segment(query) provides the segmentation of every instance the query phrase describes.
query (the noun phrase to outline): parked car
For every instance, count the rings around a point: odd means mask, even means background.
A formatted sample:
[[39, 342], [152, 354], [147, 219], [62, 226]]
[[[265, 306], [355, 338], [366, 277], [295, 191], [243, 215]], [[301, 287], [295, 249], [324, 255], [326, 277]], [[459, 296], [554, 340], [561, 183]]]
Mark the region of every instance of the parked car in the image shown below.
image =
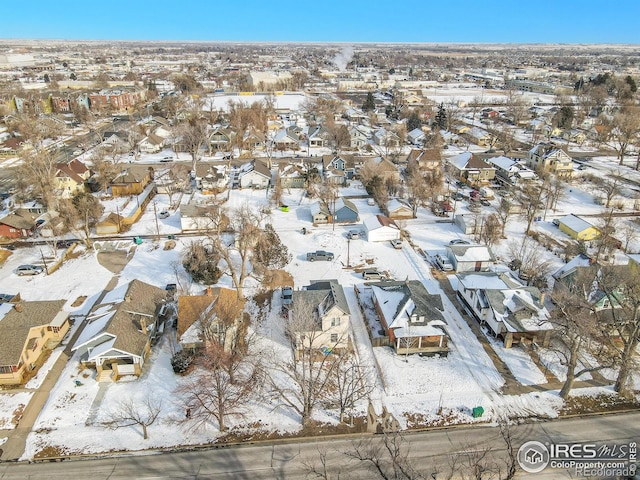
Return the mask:
[[168, 211], [164, 210], [159, 213], [159, 218], [164, 219], [168, 218], [170, 215]]
[[446, 271], [451, 271], [453, 270], [453, 266], [447, 257], [436, 253], [435, 257], [435, 261], [437, 265], [441, 270]]
[[64, 240], [58, 240], [56, 243], [56, 248], [68, 248], [75, 243], [79, 241], [78, 239], [68, 239]]
[[486, 206], [491, 206], [491, 204], [489, 200], [483, 198], [483, 199], [480, 200], [481, 205]]
[[552, 222], [553, 225], [557, 227], [559, 227], [560, 224], [560, 220], [558, 219], [553, 219]]
[[308, 261], [313, 262], [316, 260], [332, 261], [334, 258], [334, 254], [331, 252], [329, 252], [321, 250], [317, 250], [316, 252], [311, 252], [307, 253], [306, 257]]
[[462, 239], [454, 239], [449, 242], [450, 245], [469, 244], [470, 244], [470, 242], [466, 240]]
[[350, 230], [347, 234], [347, 238], [349, 238], [351, 240], [355, 240], [360, 238], [360, 232], [356, 230]]
[[21, 276], [28, 275], [36, 275], [42, 273], [44, 269], [43, 268], [42, 266], [26, 264], [25, 265], [21, 265], [17, 267], [16, 271], [17, 275]]
[[292, 303], [292, 298], [293, 288], [290, 286], [286, 286], [282, 288], [282, 292], [281, 296], [283, 300], [283, 306], [290, 306]]
[[385, 274], [376, 270], [366, 270], [362, 272], [362, 277], [366, 280], [381, 280], [386, 278]]
[[402, 249], [403, 244], [402, 240], [398, 239], [391, 239], [390, 242], [393, 248], [398, 249]]
[[368, 198], [367, 203], [370, 206], [374, 206], [375, 204], [375, 200], [372, 198]]

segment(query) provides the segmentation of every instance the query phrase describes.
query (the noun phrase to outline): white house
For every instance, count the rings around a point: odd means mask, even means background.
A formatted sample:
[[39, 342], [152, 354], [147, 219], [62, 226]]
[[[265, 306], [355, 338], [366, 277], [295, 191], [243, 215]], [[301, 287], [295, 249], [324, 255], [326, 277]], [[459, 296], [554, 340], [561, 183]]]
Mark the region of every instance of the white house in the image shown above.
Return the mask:
[[544, 296], [536, 287], [525, 287], [510, 276], [504, 273], [486, 272], [467, 272], [455, 274], [458, 280], [457, 295], [470, 310], [480, 323], [488, 326], [495, 337], [502, 338], [506, 349], [525, 340], [548, 346], [552, 326], [549, 320], [549, 313], [544, 305]]
[[455, 272], [468, 272], [473, 271], [478, 272], [483, 271], [487, 271], [496, 260], [490, 248], [484, 245], [470, 244], [455, 244], [446, 246], [446, 250], [447, 256], [454, 268]]
[[240, 188], [267, 188], [271, 181], [271, 172], [264, 163], [257, 161], [253, 161], [252, 166], [249, 170], [241, 171], [239, 177], [239, 181], [238, 181]]
[[377, 215], [368, 218], [363, 222], [365, 229], [368, 241], [373, 242], [381, 242], [400, 239], [401, 234], [400, 229], [391, 218], [381, 215]]

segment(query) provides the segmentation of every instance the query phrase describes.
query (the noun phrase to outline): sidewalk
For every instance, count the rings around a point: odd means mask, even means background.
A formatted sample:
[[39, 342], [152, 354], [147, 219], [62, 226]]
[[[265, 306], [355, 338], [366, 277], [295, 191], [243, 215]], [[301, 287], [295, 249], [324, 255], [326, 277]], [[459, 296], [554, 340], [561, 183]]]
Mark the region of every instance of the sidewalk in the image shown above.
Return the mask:
[[[11, 461], [18, 460], [24, 453], [26, 446], [26, 440], [49, 397], [51, 391], [55, 385], [72, 354], [71, 350], [77, 339], [83, 330], [85, 325], [84, 320], [72, 337], [68, 342], [66, 347], [52, 367], [45, 378], [41, 386], [34, 394], [26, 407], [20, 420], [16, 428], [12, 430], [0, 430], [0, 438], [7, 437], [7, 441], [0, 447], [1, 454], [0, 461]], [[94, 304], [98, 306], [108, 291], [112, 290], [118, 284], [118, 277], [114, 275], [100, 295]]]

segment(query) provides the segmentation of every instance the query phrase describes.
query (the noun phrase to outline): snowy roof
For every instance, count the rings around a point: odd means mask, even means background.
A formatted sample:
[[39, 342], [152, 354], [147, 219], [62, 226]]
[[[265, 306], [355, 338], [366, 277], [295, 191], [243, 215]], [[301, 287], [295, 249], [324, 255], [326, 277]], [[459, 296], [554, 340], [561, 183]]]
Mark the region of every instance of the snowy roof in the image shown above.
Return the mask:
[[532, 331], [549, 330], [553, 328], [548, 321], [549, 313], [545, 307], [540, 303], [540, 293], [536, 287], [522, 287], [517, 289], [487, 291], [487, 296], [495, 314], [497, 320], [502, 321], [507, 331], [514, 332], [523, 332]]
[[499, 157], [488, 158], [487, 161], [495, 166], [504, 170], [511, 171], [511, 169], [516, 163], [516, 161], [508, 157], [504, 156], [497, 156]]
[[578, 267], [589, 266], [591, 262], [590, 257], [581, 253], [572, 259], [554, 273], [552, 275], [553, 278], [557, 280], [563, 277], [574, 270]]
[[466, 289], [475, 290], [479, 289], [492, 290], [499, 290], [512, 288], [520, 286], [514, 279], [503, 273], [487, 272], [469, 272], [456, 274], [457, 279]]
[[452, 253], [455, 257], [457, 262], [486, 262], [495, 261], [495, 258], [490, 248], [484, 245], [447, 245], [447, 248], [451, 250]]
[[573, 214], [570, 214], [565, 217], [559, 219], [559, 222], [564, 225], [571, 230], [578, 233], [583, 231], [591, 227], [595, 228], [592, 224], [581, 218]]

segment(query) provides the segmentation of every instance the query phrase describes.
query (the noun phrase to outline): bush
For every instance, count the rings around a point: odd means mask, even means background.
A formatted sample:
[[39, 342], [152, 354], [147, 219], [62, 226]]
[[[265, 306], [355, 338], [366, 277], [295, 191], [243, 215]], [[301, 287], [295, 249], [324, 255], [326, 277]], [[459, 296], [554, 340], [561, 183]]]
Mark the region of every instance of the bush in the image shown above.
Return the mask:
[[178, 374], [182, 374], [186, 372], [192, 363], [194, 358], [193, 353], [187, 350], [182, 350], [173, 355], [171, 362], [174, 373]]

